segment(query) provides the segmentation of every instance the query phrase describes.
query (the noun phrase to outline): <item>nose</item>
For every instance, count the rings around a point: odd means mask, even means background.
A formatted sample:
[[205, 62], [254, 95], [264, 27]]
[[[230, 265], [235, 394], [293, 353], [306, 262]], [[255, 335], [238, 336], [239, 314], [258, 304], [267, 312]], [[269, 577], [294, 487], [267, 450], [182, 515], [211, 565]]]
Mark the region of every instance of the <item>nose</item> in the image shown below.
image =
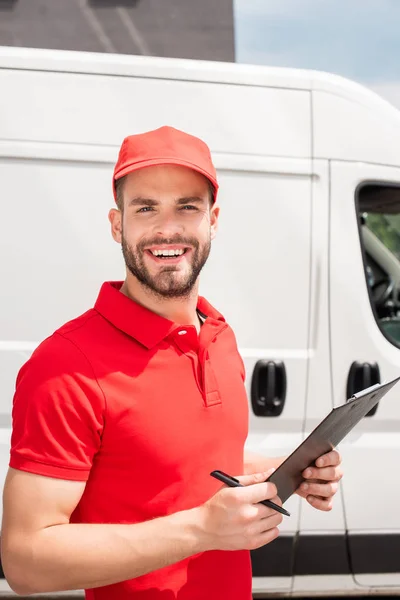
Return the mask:
[[182, 224], [173, 211], [162, 211], [154, 224], [153, 234], [168, 238], [172, 237], [178, 233], [182, 233], [183, 229], [183, 225]]

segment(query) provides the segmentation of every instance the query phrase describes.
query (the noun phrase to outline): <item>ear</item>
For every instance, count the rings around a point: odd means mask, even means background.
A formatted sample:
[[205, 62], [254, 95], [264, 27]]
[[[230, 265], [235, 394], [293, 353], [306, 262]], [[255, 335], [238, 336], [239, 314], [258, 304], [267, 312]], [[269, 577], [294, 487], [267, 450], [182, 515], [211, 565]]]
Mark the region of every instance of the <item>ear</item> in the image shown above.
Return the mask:
[[120, 211], [114, 208], [109, 211], [108, 218], [110, 222], [111, 226], [111, 231], [113, 239], [118, 243], [121, 243], [122, 239], [122, 215]]
[[213, 240], [216, 236], [218, 228], [218, 221], [220, 209], [219, 206], [214, 205], [211, 209], [210, 221], [211, 235], [211, 240]]

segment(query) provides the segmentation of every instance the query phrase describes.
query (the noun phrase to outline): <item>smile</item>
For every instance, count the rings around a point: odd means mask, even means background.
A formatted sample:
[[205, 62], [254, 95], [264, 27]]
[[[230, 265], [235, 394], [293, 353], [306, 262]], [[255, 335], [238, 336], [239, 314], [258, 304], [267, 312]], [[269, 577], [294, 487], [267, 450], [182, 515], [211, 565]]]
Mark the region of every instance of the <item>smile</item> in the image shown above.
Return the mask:
[[152, 256], [161, 257], [175, 257], [183, 255], [186, 251], [186, 249], [168, 249], [164, 250], [153, 250], [149, 251], [154, 255]]
[[146, 252], [154, 261], [159, 263], [164, 262], [171, 264], [179, 263], [184, 258], [182, 258], [189, 250], [189, 253], [191, 249], [180, 244], [175, 245], [177, 246], [154, 246], [146, 249]]

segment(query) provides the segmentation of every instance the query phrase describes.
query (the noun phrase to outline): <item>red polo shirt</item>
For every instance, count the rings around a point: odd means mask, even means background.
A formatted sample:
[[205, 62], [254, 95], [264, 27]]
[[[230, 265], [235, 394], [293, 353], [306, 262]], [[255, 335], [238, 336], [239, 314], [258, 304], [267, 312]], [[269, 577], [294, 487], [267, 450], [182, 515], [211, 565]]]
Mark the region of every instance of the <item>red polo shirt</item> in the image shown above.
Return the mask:
[[[94, 308], [62, 327], [40, 345], [19, 372], [14, 400], [10, 467], [61, 479], [87, 481], [84, 493], [71, 518], [74, 523], [137, 523], [201, 505], [222, 485], [208, 474], [218, 468], [235, 475], [243, 472], [243, 449], [248, 430], [248, 407], [244, 384], [244, 370], [233, 332], [219, 313], [203, 298], [199, 298], [198, 309], [207, 316], [198, 336], [194, 326], [180, 326], [140, 306], [120, 293], [121, 282], [103, 284]], [[249, 600], [251, 596], [251, 573], [249, 552], [245, 551], [230, 552], [213, 551], [200, 554], [146, 575], [117, 584], [87, 591], [86, 598], [93, 600], [163, 599], [196, 600]]]

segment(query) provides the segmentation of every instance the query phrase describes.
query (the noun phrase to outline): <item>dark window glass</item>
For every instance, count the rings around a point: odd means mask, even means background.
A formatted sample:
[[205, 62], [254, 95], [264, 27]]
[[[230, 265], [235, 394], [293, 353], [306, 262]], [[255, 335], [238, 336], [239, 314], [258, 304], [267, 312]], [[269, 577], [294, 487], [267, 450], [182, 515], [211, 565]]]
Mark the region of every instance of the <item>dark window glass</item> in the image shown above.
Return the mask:
[[366, 277], [372, 307], [378, 324], [382, 332], [393, 344], [400, 347], [400, 186], [380, 183], [369, 183], [360, 187], [357, 192], [356, 202], [358, 211]]

